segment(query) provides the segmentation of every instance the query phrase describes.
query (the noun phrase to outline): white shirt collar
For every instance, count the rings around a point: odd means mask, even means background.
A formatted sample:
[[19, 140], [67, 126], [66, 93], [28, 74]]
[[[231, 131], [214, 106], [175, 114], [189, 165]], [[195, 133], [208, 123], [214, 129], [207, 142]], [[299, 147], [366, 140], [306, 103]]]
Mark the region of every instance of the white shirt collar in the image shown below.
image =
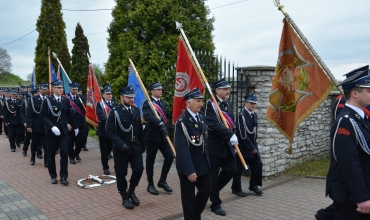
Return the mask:
[[355, 106], [351, 105], [347, 103], [345, 103], [345, 105], [351, 108], [355, 111], [364, 119], [365, 114], [363, 110]]
[[125, 108], [127, 110], [131, 109], [131, 106], [128, 106], [128, 107], [123, 104], [122, 104]]
[[60, 98], [61, 100], [61, 96], [57, 97], [59, 96], [56, 96], [54, 93], [53, 95], [54, 97], [57, 101], [59, 97]]
[[197, 123], [197, 119], [196, 116], [199, 115], [193, 112], [187, 108], [187, 110], [192, 116], [195, 120]]
[[152, 97], [155, 101], [159, 101], [161, 99], [158, 99], [152, 96]]
[[246, 107], [245, 109], [250, 115], [254, 113], [254, 111], [250, 112], [252, 111], [249, 111]]
[[220, 102], [227, 101], [222, 99], [221, 98], [216, 95], [216, 96]]

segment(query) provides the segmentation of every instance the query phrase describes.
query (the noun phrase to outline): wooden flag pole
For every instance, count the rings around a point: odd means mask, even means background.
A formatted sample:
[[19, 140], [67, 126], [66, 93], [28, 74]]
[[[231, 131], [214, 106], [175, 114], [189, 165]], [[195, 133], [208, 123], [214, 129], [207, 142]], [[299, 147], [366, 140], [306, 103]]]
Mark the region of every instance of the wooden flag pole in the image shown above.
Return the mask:
[[[135, 66], [130, 58], [129, 59], [130, 64], [133, 68], [134, 72], [142, 90], [143, 91], [146, 98], [155, 116], [159, 119], [161, 119], [160, 118], [157, 112], [153, 107], [152, 101], [151, 100], [149, 96], [143, 83], [142, 82], [140, 77], [137, 71]], [[175, 157], [176, 157], [176, 152], [174, 147], [167, 133], [165, 136], [168, 143]]]
[[51, 62], [50, 53], [50, 47], [48, 47], [48, 62], [49, 66], [48, 64], [49, 74], [49, 95], [51, 95], [51, 70], [50, 66]]
[[293, 20], [284, 8], [284, 6], [280, 4], [280, 0], [272, 0], [274, 1], [274, 5], [281, 11], [289, 23], [305, 45], [306, 47], [320, 66], [328, 77], [329, 77], [334, 84], [343, 95], [343, 91], [340, 87], [339, 89], [339, 84], [338, 82], [329, 69], [315, 50], [304, 35], [300, 30]]
[[[199, 63], [185, 34], [182, 27], [182, 24], [178, 22], [176, 22], [176, 26], [180, 31], [182, 36], [185, 41], [188, 48], [191, 54], [191, 57], [197, 66], [197, 68], [202, 78], [203, 83], [204, 83], [208, 90], [213, 102], [215, 103], [215, 107], [216, 106], [223, 124], [227, 128], [229, 128], [228, 124], [227, 124], [225, 119], [219, 106], [212, 91], [206, 78]], [[241, 162], [245, 169], [246, 170], [248, 170], [248, 166], [247, 166], [245, 161], [242, 155], [238, 146], [235, 143], [234, 148]]]

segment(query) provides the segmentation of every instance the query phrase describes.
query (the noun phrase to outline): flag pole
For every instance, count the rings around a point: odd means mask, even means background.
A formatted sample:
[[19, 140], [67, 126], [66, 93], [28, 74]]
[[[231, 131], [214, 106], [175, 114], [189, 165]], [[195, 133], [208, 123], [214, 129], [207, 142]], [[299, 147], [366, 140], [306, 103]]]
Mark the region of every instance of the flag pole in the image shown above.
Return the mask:
[[49, 74], [49, 95], [51, 95], [51, 70], [50, 66], [51, 62], [50, 53], [50, 47], [48, 47], [48, 62], [49, 66], [48, 64]]
[[[160, 118], [156, 110], [154, 110], [153, 105], [151, 100], [143, 83], [142, 82], [140, 77], [137, 71], [135, 66], [130, 58], [129, 59], [130, 65], [131, 65], [133, 69], [137, 79], [144, 94], [155, 116], [159, 119], [161, 119]], [[174, 147], [167, 133], [165, 136], [168, 143], [175, 157], [176, 157], [176, 152]]]
[[[65, 74], [65, 75], [67, 78], [70, 84], [71, 82], [71, 81], [68, 75], [63, 66], [58, 58], [56, 53], [53, 52], [54, 59], [55, 58], [56, 58], [58, 62]], [[77, 98], [78, 96], [79, 100], [83, 107], [86, 112], [86, 108], [79, 95], [77, 93]]]
[[[182, 25], [182, 24], [176, 21], [176, 27], [179, 31], [180, 30], [181, 35], [185, 41], [186, 45], [188, 48], [191, 54], [191, 56], [193, 60], [197, 66], [198, 69], [203, 82], [208, 90], [212, 100], [215, 104], [219, 113], [222, 122], [226, 128], [229, 128], [228, 124], [227, 124], [225, 119], [219, 106], [212, 91], [199, 63], [188, 40], [183, 30]], [[248, 168], [244, 159], [242, 155], [238, 146], [235, 143], [234, 148], [241, 162], [245, 169], [246, 170], [248, 170]]]
[[321, 58], [317, 53], [313, 47], [309, 42], [302, 32], [300, 30], [293, 20], [284, 8], [284, 6], [280, 4], [280, 0], [273, 0], [274, 4], [283, 14], [289, 23], [300, 38], [319, 65], [323, 70], [325, 73], [331, 80], [341, 93], [343, 94], [343, 92], [341, 88], [339, 88], [339, 84], [338, 82], [329, 69]]

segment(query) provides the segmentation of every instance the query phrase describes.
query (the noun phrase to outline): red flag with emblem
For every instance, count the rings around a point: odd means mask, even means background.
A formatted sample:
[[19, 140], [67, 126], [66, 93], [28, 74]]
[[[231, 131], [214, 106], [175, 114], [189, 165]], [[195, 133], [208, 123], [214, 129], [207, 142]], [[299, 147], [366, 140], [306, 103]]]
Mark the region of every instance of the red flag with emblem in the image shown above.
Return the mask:
[[333, 85], [331, 81], [311, 54], [305, 45], [293, 29], [287, 20], [284, 20], [284, 25], [281, 37], [275, 74], [272, 80], [272, 86], [270, 91], [269, 102], [267, 109], [266, 117], [290, 142], [288, 153], [292, 153], [292, 145], [295, 132], [300, 123], [304, 121], [327, 97], [331, 90]]
[[87, 122], [95, 127], [97, 127], [98, 121], [96, 114], [96, 107], [100, 100], [102, 100], [102, 97], [101, 97], [99, 85], [94, 72], [92, 64], [89, 64], [88, 76], [87, 85], [86, 106], [86, 120]]
[[202, 94], [204, 94], [204, 87], [200, 77], [200, 75], [196, 66], [191, 58], [190, 52], [187, 48], [181, 35], [178, 42], [178, 53], [176, 67], [175, 92], [174, 96], [173, 109], [173, 122], [175, 123], [186, 107], [186, 101], [184, 100], [184, 96], [195, 88], [199, 88]]

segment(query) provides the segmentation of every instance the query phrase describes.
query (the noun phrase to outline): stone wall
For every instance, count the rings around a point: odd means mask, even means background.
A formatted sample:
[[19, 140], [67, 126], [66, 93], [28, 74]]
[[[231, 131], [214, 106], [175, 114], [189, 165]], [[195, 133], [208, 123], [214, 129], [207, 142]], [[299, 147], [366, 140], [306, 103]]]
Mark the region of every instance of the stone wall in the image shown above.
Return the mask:
[[263, 177], [271, 177], [281, 174], [286, 169], [306, 161], [316, 158], [328, 157], [330, 152], [330, 139], [329, 135], [331, 123], [331, 106], [336, 97], [340, 93], [336, 92], [331, 93], [325, 101], [303, 122], [299, 126], [296, 131], [294, 138], [292, 155], [286, 153], [289, 146], [289, 141], [270, 123], [266, 120], [266, 113], [273, 74], [276, 67], [266, 66], [252, 66], [250, 67], [237, 68], [238, 76], [238, 81], [249, 82], [244, 89], [238, 89], [238, 96], [241, 99], [235, 104], [235, 108], [241, 109], [244, 104], [243, 96], [254, 93], [258, 96], [259, 100], [256, 111], [259, 118], [258, 138], [259, 148], [263, 164]]

